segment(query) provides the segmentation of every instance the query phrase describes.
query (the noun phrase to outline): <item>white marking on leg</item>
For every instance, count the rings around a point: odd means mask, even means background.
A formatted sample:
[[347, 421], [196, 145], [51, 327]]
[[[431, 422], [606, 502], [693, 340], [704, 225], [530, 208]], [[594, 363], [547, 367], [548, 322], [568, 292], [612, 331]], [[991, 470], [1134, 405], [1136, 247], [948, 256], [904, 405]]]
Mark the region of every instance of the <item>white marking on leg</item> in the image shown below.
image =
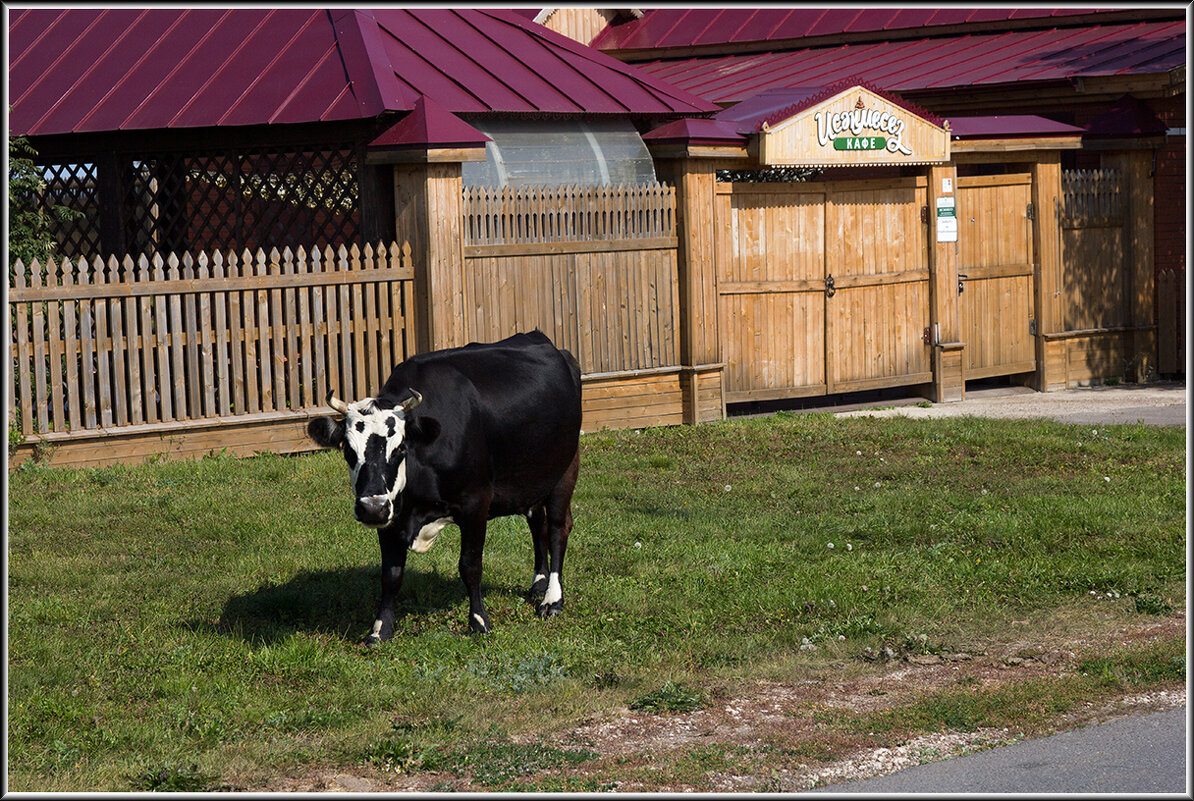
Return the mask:
[[432, 547], [438, 535], [446, 526], [454, 523], [453, 517], [444, 517], [423, 526], [420, 530], [416, 538], [410, 547], [410, 550], [419, 553], [424, 553]]
[[541, 573], [535, 573], [532, 584], [536, 584], [546, 579], [546, 575]]
[[381, 619], [377, 619], [374, 624], [371, 634], [369, 636], [374, 639], [380, 639], [380, 633], [383, 626], [383, 622]]
[[562, 590], [558, 572], [552, 572], [549, 577], [548, 586], [543, 599], [542, 605], [551, 605], [561, 600], [562, 596]]
[[472, 616], [481, 629], [486, 629], [487, 626], [483, 618], [478, 613], [473, 613]]

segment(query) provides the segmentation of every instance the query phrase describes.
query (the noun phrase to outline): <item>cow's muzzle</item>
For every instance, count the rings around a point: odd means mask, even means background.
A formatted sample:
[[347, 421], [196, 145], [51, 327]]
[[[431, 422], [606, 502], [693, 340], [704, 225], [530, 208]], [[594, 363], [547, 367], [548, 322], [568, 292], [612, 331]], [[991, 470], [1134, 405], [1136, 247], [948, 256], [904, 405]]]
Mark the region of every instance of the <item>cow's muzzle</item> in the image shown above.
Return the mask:
[[357, 520], [364, 525], [372, 527], [381, 527], [387, 525], [392, 517], [392, 503], [386, 495], [376, 495], [356, 500], [354, 507], [354, 513]]

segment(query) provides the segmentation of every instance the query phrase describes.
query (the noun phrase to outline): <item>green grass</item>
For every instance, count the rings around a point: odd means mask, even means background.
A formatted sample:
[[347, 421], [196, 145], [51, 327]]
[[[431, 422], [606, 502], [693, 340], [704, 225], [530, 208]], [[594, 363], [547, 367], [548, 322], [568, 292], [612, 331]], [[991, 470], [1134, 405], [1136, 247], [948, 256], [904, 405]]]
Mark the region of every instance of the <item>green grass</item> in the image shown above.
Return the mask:
[[[498, 788], [601, 789], [617, 777], [534, 779], [517, 765], [566, 766], [588, 752], [526, 741], [644, 699], [668, 686], [705, 698], [754, 679], [795, 680], [870, 652], [935, 653], [1010, 637], [1010, 620], [1058, 614], [1102, 626], [1185, 609], [1185, 430], [988, 420], [836, 419], [828, 415], [785, 415], [707, 425], [584, 435], [561, 618], [541, 622], [521, 597], [531, 578], [532, 550], [524, 521], [511, 517], [490, 524], [483, 585], [494, 633], [483, 639], [466, 635], [467, 600], [456, 571], [458, 541], [450, 533], [427, 555], [411, 555], [393, 642], [363, 650], [379, 588], [377, 537], [354, 522], [343, 460], [334, 452], [76, 470], [24, 467], [9, 475], [9, 784], [13, 790], [81, 791], [260, 787], [271, 775], [301, 775], [320, 765], [356, 770], [447, 771]], [[1172, 672], [1092, 664], [1087, 681], [1172, 681]], [[977, 712], [953, 718], [928, 710], [909, 714], [910, 725], [972, 725]], [[1020, 701], [994, 698], [993, 709]]]

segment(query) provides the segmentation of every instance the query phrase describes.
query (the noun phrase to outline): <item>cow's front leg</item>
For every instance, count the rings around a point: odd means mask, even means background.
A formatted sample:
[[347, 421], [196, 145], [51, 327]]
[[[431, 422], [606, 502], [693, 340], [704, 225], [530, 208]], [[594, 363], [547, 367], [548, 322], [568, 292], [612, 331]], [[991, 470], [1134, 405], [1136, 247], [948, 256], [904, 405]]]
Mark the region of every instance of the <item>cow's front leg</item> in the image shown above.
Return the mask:
[[459, 524], [461, 531], [461, 553], [459, 563], [459, 571], [469, 598], [469, 627], [472, 632], [486, 634], [490, 632], [490, 622], [481, 595], [482, 556], [486, 533], [486, 523], [484, 517], [479, 521], [463, 521]]
[[407, 552], [407, 546], [402, 542], [397, 526], [379, 530], [379, 541], [382, 557], [381, 594], [376, 617], [372, 630], [366, 637], [365, 645], [373, 645], [392, 638], [394, 628], [395, 600], [402, 583]]

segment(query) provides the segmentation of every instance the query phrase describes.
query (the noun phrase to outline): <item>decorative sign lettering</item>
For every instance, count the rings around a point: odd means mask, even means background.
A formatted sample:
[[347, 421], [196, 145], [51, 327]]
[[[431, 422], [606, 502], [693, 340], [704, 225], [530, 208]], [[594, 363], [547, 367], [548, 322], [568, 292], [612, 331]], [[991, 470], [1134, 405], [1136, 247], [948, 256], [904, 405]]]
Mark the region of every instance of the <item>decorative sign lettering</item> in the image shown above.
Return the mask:
[[765, 166], [864, 166], [944, 163], [949, 160], [949, 136], [948, 123], [941, 127], [863, 86], [854, 86], [771, 125], [763, 125], [758, 137], [759, 162]]

